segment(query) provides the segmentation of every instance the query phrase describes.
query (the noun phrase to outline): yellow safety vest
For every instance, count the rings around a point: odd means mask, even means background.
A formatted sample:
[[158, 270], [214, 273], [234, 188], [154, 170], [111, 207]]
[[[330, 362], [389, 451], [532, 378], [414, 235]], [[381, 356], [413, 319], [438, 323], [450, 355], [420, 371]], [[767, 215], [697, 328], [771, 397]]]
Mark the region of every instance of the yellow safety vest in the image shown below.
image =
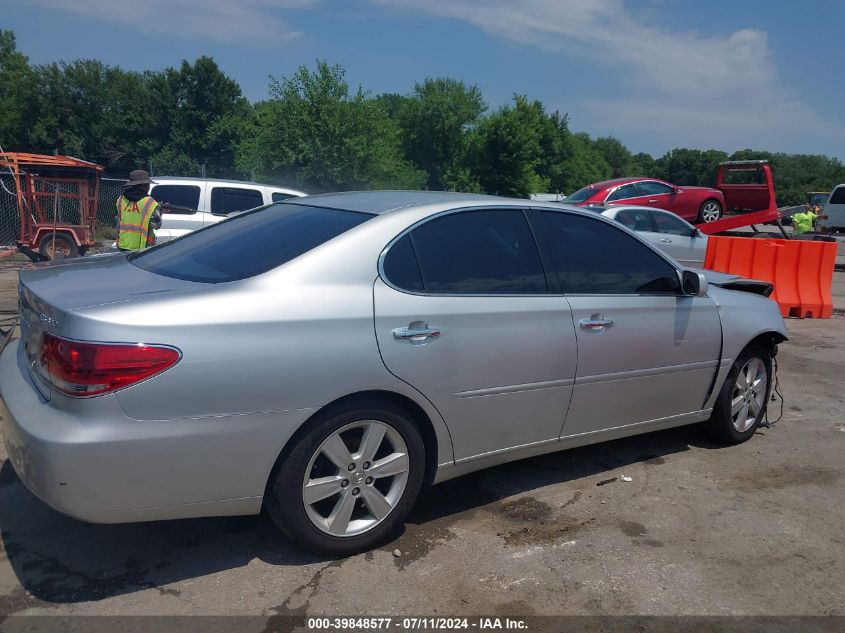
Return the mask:
[[801, 212], [797, 213], [792, 216], [797, 233], [805, 233], [813, 231], [813, 223], [817, 216], [817, 214], [808, 211], [806, 212]]
[[119, 232], [118, 247], [123, 250], [142, 250], [147, 247], [150, 230], [149, 226], [152, 215], [159, 204], [152, 197], [146, 196], [135, 203], [122, 196], [117, 201], [117, 207], [119, 218]]

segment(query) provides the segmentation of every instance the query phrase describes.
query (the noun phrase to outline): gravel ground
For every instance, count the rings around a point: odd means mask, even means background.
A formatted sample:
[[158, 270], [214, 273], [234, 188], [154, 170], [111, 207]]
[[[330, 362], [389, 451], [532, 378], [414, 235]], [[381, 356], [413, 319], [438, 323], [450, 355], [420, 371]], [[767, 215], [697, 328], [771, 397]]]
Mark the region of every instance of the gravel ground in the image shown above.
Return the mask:
[[[780, 383], [785, 399], [782, 421], [741, 446], [716, 447], [693, 429], [676, 429], [522, 461], [471, 475], [425, 491], [398, 539], [379, 550], [344, 560], [323, 559], [300, 551], [278, 534], [265, 516], [103, 526], [85, 524], [55, 513], [23, 488], [0, 447], [0, 620], [11, 614], [212, 614], [270, 616], [297, 614], [504, 614], [845, 615], [844, 477], [845, 423], [843, 375], [845, 368], [845, 316], [838, 312], [831, 320], [788, 320], [791, 340], [780, 347]], [[0, 313], [15, 309], [16, 273], [8, 267], [0, 272]], [[835, 282], [836, 304], [845, 308], [845, 273], [837, 272]]]

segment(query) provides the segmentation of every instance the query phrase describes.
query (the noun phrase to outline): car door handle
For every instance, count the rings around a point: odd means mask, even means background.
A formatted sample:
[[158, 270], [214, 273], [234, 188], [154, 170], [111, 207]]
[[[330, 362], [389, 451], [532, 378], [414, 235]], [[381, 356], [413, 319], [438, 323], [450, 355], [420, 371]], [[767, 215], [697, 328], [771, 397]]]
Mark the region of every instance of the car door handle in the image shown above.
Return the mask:
[[600, 332], [612, 327], [614, 320], [605, 318], [601, 315], [596, 314], [588, 318], [582, 319], [578, 322], [581, 328], [590, 331]]
[[425, 322], [413, 322], [407, 327], [393, 329], [392, 333], [395, 340], [407, 340], [414, 344], [423, 344], [427, 342], [431, 339], [439, 337], [441, 333], [438, 328], [430, 328]]
[[649, 199], [648, 202], [651, 203], [656, 203], [659, 201], [656, 199]]
[[672, 243], [672, 239], [668, 238], [660, 238], [660, 242], [665, 243]]

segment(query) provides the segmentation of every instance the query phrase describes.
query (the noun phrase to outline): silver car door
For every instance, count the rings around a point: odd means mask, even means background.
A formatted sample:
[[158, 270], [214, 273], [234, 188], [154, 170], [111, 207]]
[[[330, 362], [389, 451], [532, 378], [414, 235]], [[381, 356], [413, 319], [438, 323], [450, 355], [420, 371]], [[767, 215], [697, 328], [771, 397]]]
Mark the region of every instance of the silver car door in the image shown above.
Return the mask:
[[713, 382], [721, 347], [721, 325], [715, 303], [708, 298], [681, 296], [677, 271], [671, 263], [633, 236], [612, 224], [595, 218], [563, 212], [539, 212], [537, 218], [554, 267], [572, 310], [578, 345], [578, 364], [572, 400], [561, 435], [570, 436], [656, 420], [682, 420], [700, 411]]
[[694, 229], [694, 227], [679, 217], [669, 212], [655, 210], [650, 212], [658, 233], [643, 234], [650, 243], [654, 244], [669, 254], [678, 261], [687, 266], [703, 266], [706, 248], [707, 238]]
[[384, 363], [392, 373], [414, 387], [437, 407], [447, 423], [458, 460], [510, 448], [557, 440], [569, 404], [576, 368], [576, 339], [568, 304], [561, 296], [549, 294], [537, 248], [523, 211], [516, 209], [485, 209], [454, 212], [432, 218], [392, 244], [382, 257], [379, 277], [374, 284], [374, 310], [377, 341]]

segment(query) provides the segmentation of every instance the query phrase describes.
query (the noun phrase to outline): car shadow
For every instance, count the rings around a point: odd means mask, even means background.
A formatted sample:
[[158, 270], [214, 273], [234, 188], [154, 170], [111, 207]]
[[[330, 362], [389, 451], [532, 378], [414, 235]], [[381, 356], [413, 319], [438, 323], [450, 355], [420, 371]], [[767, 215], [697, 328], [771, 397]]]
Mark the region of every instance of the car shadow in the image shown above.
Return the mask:
[[[299, 566], [330, 560], [304, 551], [285, 538], [265, 515], [242, 517], [198, 519], [115, 525], [97, 525], [80, 522], [52, 510], [25, 489], [7, 459], [0, 468], [0, 561], [6, 556], [23, 588], [38, 601], [50, 603], [72, 603], [92, 601], [153, 588], [165, 594], [173, 591], [165, 585], [242, 567], [257, 559], [274, 566]], [[705, 440], [693, 429], [674, 429], [517, 461], [482, 471], [424, 490], [412, 511], [402, 532], [392, 543], [404, 541], [410, 531], [441, 523], [443, 518], [453, 518], [511, 496], [555, 484], [581, 479], [639, 462], [661, 460], [668, 455], [688, 450], [690, 446], [710, 448], [718, 446]]]

